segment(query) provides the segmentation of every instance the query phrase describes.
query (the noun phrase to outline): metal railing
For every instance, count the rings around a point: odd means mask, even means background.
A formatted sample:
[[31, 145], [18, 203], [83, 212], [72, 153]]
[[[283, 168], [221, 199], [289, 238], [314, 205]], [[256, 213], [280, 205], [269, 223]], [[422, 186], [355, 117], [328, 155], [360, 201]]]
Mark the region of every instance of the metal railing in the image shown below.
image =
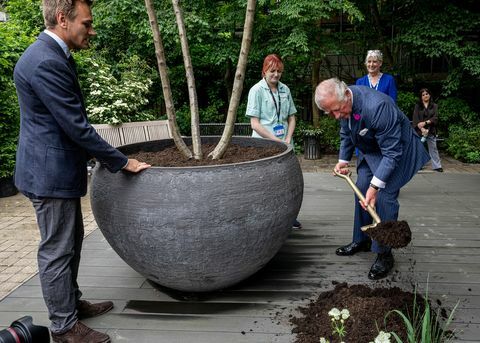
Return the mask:
[[[218, 136], [222, 135], [225, 125], [224, 123], [199, 123], [201, 136]], [[234, 131], [233, 135], [238, 136], [251, 136], [252, 130], [250, 123], [235, 123], [234, 127]]]

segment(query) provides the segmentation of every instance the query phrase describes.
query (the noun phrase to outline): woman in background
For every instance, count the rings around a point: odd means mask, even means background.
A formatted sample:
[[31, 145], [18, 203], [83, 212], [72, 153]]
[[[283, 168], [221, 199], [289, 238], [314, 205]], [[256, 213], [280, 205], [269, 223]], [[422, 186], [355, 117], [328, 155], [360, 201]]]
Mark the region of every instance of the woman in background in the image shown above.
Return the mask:
[[431, 92], [426, 88], [422, 88], [419, 93], [419, 100], [415, 107], [412, 120], [412, 126], [422, 138], [422, 142], [427, 142], [428, 151], [431, 158], [433, 171], [442, 172], [443, 171], [436, 143], [436, 126], [438, 122], [438, 105], [431, 101]]
[[[250, 120], [251, 126], [253, 130], [252, 137], [265, 138], [283, 142], [294, 145], [292, 139], [296, 124], [295, 114], [297, 112], [289, 89], [286, 85], [279, 81], [284, 70], [284, 66], [283, 62], [279, 56], [275, 54], [271, 54], [265, 57], [262, 70], [262, 79], [249, 90], [246, 115]], [[293, 224], [293, 229], [300, 229], [303, 225], [296, 219]]]
[[368, 74], [360, 78], [356, 81], [356, 85], [361, 85], [369, 87], [377, 90], [388, 95], [396, 102], [397, 100], [397, 90], [396, 86], [395, 81], [392, 75], [386, 73], [382, 73], [380, 70], [383, 62], [383, 53], [379, 50], [368, 50], [365, 60], [365, 65], [367, 69]]

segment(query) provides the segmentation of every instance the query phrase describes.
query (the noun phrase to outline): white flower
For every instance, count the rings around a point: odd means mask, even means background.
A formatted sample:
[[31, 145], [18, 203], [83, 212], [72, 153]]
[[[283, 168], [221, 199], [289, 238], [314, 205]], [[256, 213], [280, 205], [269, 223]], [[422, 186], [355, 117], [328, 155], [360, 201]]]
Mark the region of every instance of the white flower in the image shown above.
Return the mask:
[[341, 312], [336, 308], [332, 308], [328, 313], [328, 315], [332, 317], [336, 320], [338, 320], [340, 318]]
[[381, 331], [380, 331], [378, 335], [375, 339], [374, 343], [391, 343], [390, 340], [391, 335], [392, 334]]
[[323, 337], [321, 337], [319, 341], [319, 343], [328, 343], [330, 342]]
[[342, 319], [346, 320], [347, 319], [349, 318], [350, 314], [348, 309], [342, 309], [341, 314]]

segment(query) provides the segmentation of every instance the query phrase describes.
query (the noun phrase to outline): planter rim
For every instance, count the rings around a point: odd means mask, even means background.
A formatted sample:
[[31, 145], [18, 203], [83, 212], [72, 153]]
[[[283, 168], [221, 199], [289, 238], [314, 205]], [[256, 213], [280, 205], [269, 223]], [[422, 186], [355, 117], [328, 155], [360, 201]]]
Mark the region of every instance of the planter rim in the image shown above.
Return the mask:
[[[269, 139], [260, 138], [252, 137], [234, 136], [235, 138], [239, 138], [249, 140], [266, 140], [280, 145], [281, 144], [287, 147], [286, 150], [278, 154], [272, 156], [254, 160], [241, 162], [230, 163], [199, 166], [170, 167], [160, 166], [152, 166], [144, 171], [148, 171], [148, 169], [160, 170], [164, 169], [171, 170], [189, 170], [196, 169], [203, 170], [212, 168], [227, 167], [251, 164], [252, 162], [256, 162], [267, 161], [272, 159], [276, 159], [287, 155], [293, 150], [293, 146], [285, 143], [279, 142]], [[148, 142], [142, 142], [136, 143], [120, 146], [118, 148], [121, 152], [123, 147], [124, 148], [130, 147], [136, 145], [153, 142], [152, 141]], [[222, 136], [202, 136], [210, 138], [220, 137]], [[162, 141], [171, 140], [173, 143], [173, 139], [169, 138], [170, 139], [163, 139], [158, 141]], [[185, 138], [191, 138], [189, 137], [182, 137]]]

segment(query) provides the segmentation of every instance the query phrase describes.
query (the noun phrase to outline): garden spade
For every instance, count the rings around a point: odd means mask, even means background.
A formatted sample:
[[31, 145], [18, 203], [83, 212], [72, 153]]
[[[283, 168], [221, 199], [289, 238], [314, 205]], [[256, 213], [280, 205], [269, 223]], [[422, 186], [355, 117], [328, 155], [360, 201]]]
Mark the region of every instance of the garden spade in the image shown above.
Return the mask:
[[[361, 227], [362, 231], [367, 233], [371, 238], [376, 240], [383, 244], [390, 246], [394, 248], [406, 247], [411, 240], [411, 231], [407, 221], [389, 221], [381, 222], [380, 218], [373, 207], [367, 204], [366, 208], [373, 220], [374, 223]], [[348, 174], [341, 174], [334, 169], [334, 174], [346, 180], [357, 196], [362, 202], [365, 202], [365, 197], [354, 183], [350, 177], [352, 173], [348, 171]]]
[[[352, 180], [350, 176], [351, 176], [352, 172], [351, 171], [347, 174], [342, 174], [338, 172], [334, 169], [334, 171], [335, 175], [344, 179], [345, 179], [350, 186], [358, 197], [362, 202], [365, 202], [365, 198], [364, 196]], [[374, 208], [369, 205], [367, 205], [367, 210], [371, 216], [373, 220], [372, 224], [361, 227], [361, 230], [365, 232], [366, 231], [371, 228], [373, 228], [377, 226], [381, 221], [381, 220], [376, 212]]]

